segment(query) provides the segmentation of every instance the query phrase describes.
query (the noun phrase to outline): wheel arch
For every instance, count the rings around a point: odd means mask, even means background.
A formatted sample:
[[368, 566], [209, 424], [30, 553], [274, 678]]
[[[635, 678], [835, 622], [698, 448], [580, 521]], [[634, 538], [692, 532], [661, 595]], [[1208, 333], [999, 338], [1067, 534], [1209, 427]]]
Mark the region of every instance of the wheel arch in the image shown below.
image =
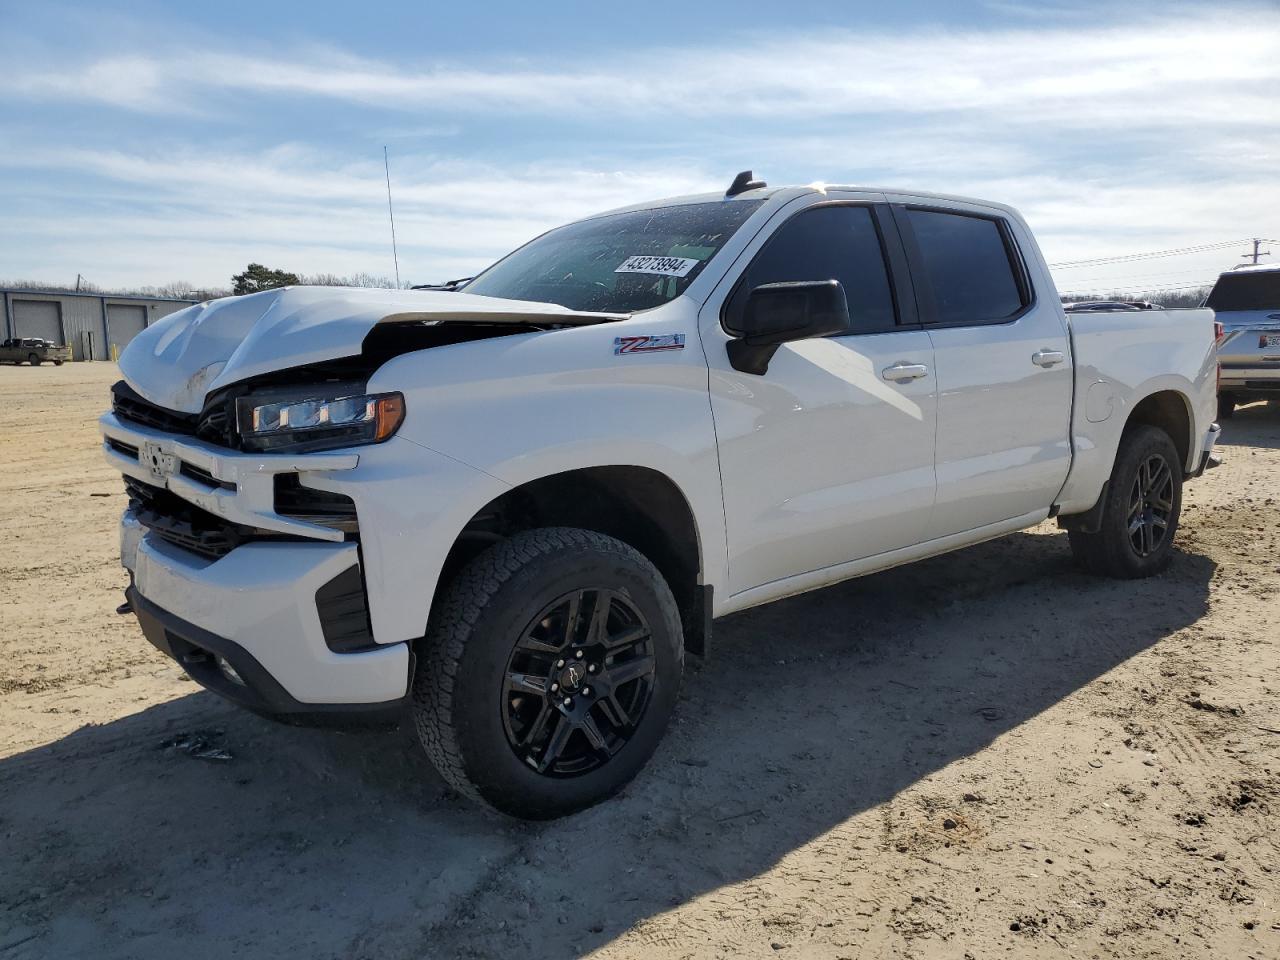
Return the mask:
[[1148, 394], [1132, 407], [1124, 425], [1125, 431], [1138, 424], [1150, 425], [1164, 431], [1174, 443], [1186, 474], [1194, 469], [1191, 457], [1195, 448], [1194, 421], [1190, 400], [1185, 393], [1172, 389], [1161, 389]]
[[1167, 432], [1183, 464], [1184, 475], [1194, 471], [1192, 459], [1198, 448], [1197, 423], [1191, 397], [1181, 379], [1161, 378], [1161, 382], [1148, 383], [1137, 399], [1126, 398], [1127, 411], [1123, 419], [1112, 417], [1102, 421], [1076, 425], [1077, 445], [1083, 439], [1087, 443], [1077, 449], [1075, 462], [1057, 502], [1063, 504], [1058, 525], [1066, 529], [1095, 530], [1107, 489], [1125, 433], [1137, 424], [1150, 425]]
[[551, 526], [578, 527], [611, 536], [637, 549], [653, 563], [666, 580], [679, 606], [688, 651], [705, 656], [710, 643], [711, 587], [706, 585], [704, 544], [695, 513], [687, 495], [667, 474], [649, 467], [634, 465], [607, 465], [571, 469], [527, 480], [498, 495], [476, 511], [454, 540], [437, 581], [431, 608], [436, 610], [441, 593], [466, 563], [492, 544], [525, 530]]

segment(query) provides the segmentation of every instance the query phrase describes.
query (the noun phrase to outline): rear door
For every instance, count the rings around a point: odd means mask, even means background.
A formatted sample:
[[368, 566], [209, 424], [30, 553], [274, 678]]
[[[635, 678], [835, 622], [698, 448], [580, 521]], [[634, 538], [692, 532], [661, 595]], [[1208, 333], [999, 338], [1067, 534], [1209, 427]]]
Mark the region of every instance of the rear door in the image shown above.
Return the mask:
[[[935, 396], [930, 340], [917, 322], [903, 254], [888, 208], [882, 204], [828, 202], [793, 204], [776, 214], [784, 222], [755, 240], [742, 256], [749, 264], [733, 268], [701, 309], [700, 327], [710, 369], [710, 392], [721, 465], [731, 594], [916, 543], [924, 533], [934, 494], [933, 459]], [[759, 376], [735, 370], [728, 361], [722, 316], [726, 302], [768, 282], [839, 279], [845, 290], [856, 333], [784, 344], [775, 354], [766, 373]]]
[[896, 202], [893, 207], [912, 266], [912, 275], [923, 321], [933, 346], [938, 396], [938, 422], [935, 461], [938, 494], [927, 532], [928, 540], [961, 533], [1042, 510], [1047, 512], [1065, 481], [1071, 460], [1070, 429], [1073, 372], [1065, 316], [1053, 288], [1036, 291], [1023, 249], [1035, 251], [1022, 224], [996, 210], [930, 201], [929, 205]]

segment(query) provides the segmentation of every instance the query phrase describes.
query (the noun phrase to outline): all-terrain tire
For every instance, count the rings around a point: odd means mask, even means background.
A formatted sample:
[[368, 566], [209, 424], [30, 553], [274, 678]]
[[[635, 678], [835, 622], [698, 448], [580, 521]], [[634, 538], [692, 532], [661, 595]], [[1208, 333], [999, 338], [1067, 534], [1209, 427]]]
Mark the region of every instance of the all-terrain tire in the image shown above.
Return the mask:
[[[683, 636], [677, 604], [666, 581], [650, 561], [629, 545], [600, 533], [569, 527], [548, 527], [525, 532], [494, 545], [471, 561], [444, 590], [433, 612], [416, 667], [412, 703], [415, 726], [429, 759], [448, 783], [460, 793], [509, 815], [529, 819], [548, 819], [572, 813], [612, 796], [634, 777], [655, 751], [675, 707], [683, 669]], [[510, 734], [508, 677], [516, 642], [530, 633], [548, 606], [577, 591], [597, 589], [616, 592], [647, 623], [653, 669], [644, 708], [620, 747], [599, 766], [575, 775], [555, 775], [538, 771], [533, 757], [518, 755]], [[555, 716], [546, 722], [560, 724], [564, 716]]]
[[42, 360], [37, 354], [33, 353], [28, 356], [28, 361], [31, 366], [38, 366], [42, 364]]
[[[1168, 566], [1179, 519], [1184, 466], [1172, 440], [1162, 429], [1147, 425], [1135, 425], [1125, 430], [1106, 491], [1100, 527], [1097, 532], [1069, 531], [1069, 543], [1076, 561], [1087, 573], [1119, 579], [1138, 579], [1158, 574]], [[1161, 480], [1160, 503], [1167, 503], [1167, 510], [1145, 506], [1140, 471], [1157, 460], [1167, 466], [1168, 484]], [[1145, 524], [1152, 530], [1159, 530], [1159, 540], [1145, 550], [1135, 540], [1142, 541], [1142, 530], [1134, 532], [1131, 525], [1160, 512], [1166, 513], [1163, 527], [1157, 527], [1158, 521]]]

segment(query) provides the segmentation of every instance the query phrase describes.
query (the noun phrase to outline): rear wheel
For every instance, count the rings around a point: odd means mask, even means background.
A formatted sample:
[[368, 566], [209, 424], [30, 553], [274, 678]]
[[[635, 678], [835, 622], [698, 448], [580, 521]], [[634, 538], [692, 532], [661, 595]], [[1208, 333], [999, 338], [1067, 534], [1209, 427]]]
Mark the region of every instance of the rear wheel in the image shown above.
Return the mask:
[[430, 625], [414, 682], [413, 705], [418, 734], [433, 764], [454, 789], [512, 816], [544, 820], [574, 812], [611, 796], [632, 779], [656, 749], [676, 703], [683, 662], [683, 640], [677, 605], [663, 577], [642, 554], [616, 539], [577, 528], [546, 528], [525, 532], [494, 546], [471, 562], [447, 588]]
[[1069, 542], [1075, 559], [1087, 572], [1120, 579], [1144, 578], [1159, 573], [1168, 566], [1180, 513], [1183, 471], [1176, 447], [1165, 432], [1153, 426], [1139, 425], [1125, 431], [1107, 489], [1099, 530], [1093, 533], [1077, 530], [1069, 532]]
[[1220, 420], [1225, 419], [1229, 419], [1234, 416], [1236, 404], [1235, 395], [1228, 393], [1219, 394], [1218, 401], [1218, 408], [1217, 415]]

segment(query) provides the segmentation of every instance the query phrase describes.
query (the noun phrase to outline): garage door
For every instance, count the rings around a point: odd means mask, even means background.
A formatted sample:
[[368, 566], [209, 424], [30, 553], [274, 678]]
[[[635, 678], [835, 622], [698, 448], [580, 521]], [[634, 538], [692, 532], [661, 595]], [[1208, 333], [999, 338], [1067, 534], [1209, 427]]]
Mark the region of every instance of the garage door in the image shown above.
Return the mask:
[[33, 301], [13, 300], [12, 304], [14, 316], [15, 336], [22, 338], [38, 337], [59, 344], [64, 344], [60, 311], [60, 304], [54, 301]]
[[146, 318], [146, 307], [137, 305], [109, 305], [107, 309], [111, 353], [113, 357], [118, 355], [134, 336], [144, 329]]

